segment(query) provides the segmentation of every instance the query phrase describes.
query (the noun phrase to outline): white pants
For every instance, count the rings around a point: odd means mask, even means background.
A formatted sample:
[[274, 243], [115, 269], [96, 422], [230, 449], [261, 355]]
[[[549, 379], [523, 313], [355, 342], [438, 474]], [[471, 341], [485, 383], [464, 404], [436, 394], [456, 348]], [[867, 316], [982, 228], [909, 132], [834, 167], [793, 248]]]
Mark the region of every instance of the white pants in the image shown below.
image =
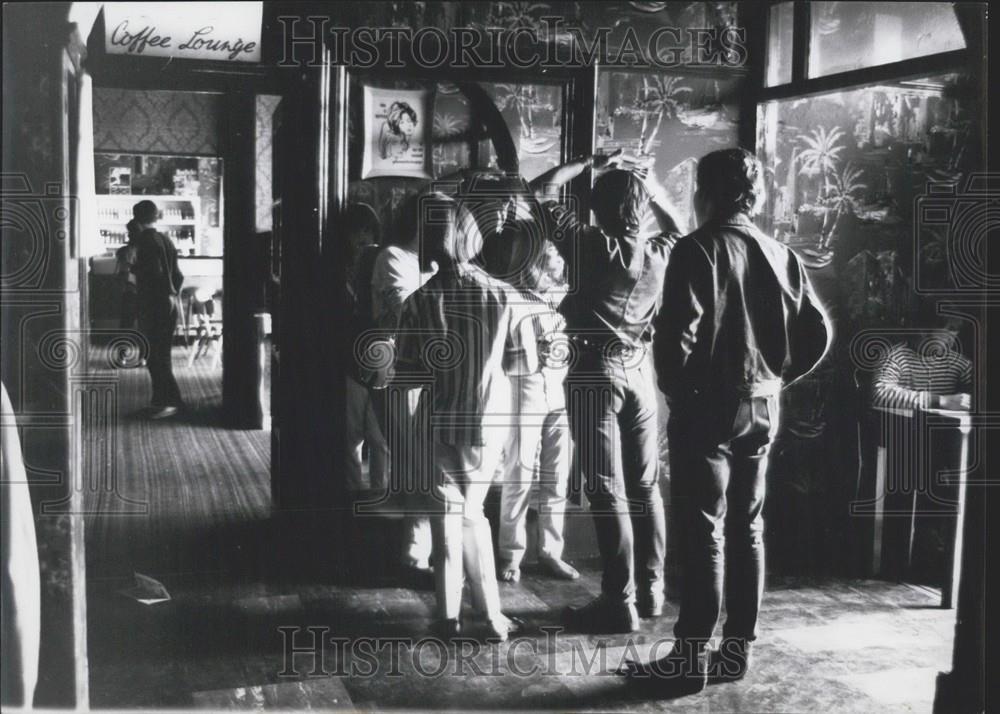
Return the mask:
[[[346, 477], [348, 490], [356, 490], [366, 488], [382, 489], [385, 484], [388, 459], [388, 448], [374, 408], [372, 396], [369, 389], [348, 375], [346, 379], [346, 403], [345, 426], [347, 441]], [[367, 441], [369, 448], [369, 484], [365, 483], [362, 475], [363, 447]]]
[[405, 565], [424, 568], [428, 567], [431, 555], [431, 532], [429, 519], [426, 514], [430, 503], [429, 493], [431, 486], [429, 478], [425, 478], [428, 455], [427, 415], [426, 392], [423, 387], [397, 387], [390, 385], [387, 390], [389, 418], [386, 437], [391, 454], [393, 489], [400, 497], [399, 502], [404, 512], [403, 551], [402, 558]]
[[514, 567], [519, 567], [527, 547], [527, 515], [537, 462], [539, 477], [538, 528], [540, 554], [555, 559], [561, 558], [564, 546], [563, 534], [568, 484], [572, 455], [572, 444], [567, 416], [561, 398], [555, 406], [547, 399], [544, 379], [541, 374], [512, 379], [517, 418], [506, 443], [500, 516], [499, 550], [501, 559]]
[[438, 614], [441, 619], [456, 619], [460, 617], [464, 576], [469, 581], [473, 608], [479, 615], [496, 623], [503, 619], [495, 570], [491, 528], [482, 508], [500, 458], [506, 430], [484, 429], [486, 445], [462, 445], [434, 444], [434, 459], [437, 479], [435, 490], [441, 512], [431, 519], [433, 535]]

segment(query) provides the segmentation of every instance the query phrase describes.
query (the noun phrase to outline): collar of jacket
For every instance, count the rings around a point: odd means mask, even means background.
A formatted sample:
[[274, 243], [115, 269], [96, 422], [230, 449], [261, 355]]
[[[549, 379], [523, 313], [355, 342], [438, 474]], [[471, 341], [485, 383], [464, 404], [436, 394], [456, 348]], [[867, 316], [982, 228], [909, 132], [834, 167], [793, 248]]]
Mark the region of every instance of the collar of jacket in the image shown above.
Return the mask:
[[752, 227], [755, 225], [748, 215], [744, 213], [735, 213], [734, 215], [714, 220], [720, 225], [725, 226], [729, 225], [733, 226]]

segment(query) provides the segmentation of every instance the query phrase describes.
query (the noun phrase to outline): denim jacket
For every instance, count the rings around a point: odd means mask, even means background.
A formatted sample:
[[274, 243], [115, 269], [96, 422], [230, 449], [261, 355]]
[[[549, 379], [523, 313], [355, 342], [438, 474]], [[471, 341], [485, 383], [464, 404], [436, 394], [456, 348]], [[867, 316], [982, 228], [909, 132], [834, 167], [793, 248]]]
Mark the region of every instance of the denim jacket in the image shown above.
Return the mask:
[[671, 402], [694, 399], [701, 404], [706, 396], [714, 404], [754, 396], [771, 396], [811, 371], [829, 350], [831, 333], [828, 319], [797, 256], [785, 246], [760, 232], [743, 214], [730, 219], [710, 221], [695, 232], [679, 240], [673, 248], [665, 280], [663, 306], [655, 323], [654, 358], [660, 388]]
[[668, 255], [677, 236], [659, 235], [647, 238], [632, 236], [613, 238], [595, 227], [581, 224], [572, 212], [554, 202], [544, 204], [549, 224], [547, 234], [568, 265], [570, 290], [559, 308], [566, 320], [566, 333], [598, 342], [617, 339], [629, 346], [638, 346], [651, 339], [651, 322], [659, 307]]

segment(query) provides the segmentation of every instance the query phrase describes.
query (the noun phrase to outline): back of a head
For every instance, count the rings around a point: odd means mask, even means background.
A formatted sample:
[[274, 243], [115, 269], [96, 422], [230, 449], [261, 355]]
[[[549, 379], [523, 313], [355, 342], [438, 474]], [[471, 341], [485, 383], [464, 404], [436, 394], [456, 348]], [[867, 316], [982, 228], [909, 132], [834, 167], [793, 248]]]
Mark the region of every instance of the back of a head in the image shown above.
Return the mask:
[[494, 276], [519, 288], [533, 290], [538, 288], [545, 258], [546, 242], [539, 224], [525, 219], [516, 219], [507, 222], [502, 231], [494, 240], [486, 242], [486, 248], [483, 252], [486, 269]]
[[419, 195], [417, 203], [417, 232], [420, 253], [429, 259], [439, 261], [444, 260], [455, 261], [459, 259], [459, 249], [456, 245], [455, 235], [456, 231], [456, 217], [458, 206], [454, 199], [440, 191]]
[[648, 206], [650, 195], [642, 180], [635, 174], [627, 170], [615, 169], [603, 174], [595, 183], [592, 194], [592, 205], [593, 211], [602, 230], [613, 237], [622, 237], [628, 234], [636, 234], [640, 228]]
[[487, 242], [498, 236], [505, 223], [510, 217], [508, 213], [531, 196], [531, 192], [521, 175], [488, 170], [474, 172], [463, 180], [458, 188], [457, 199], [468, 214], [475, 221], [476, 227], [483, 240]]
[[701, 199], [712, 206], [714, 215], [720, 217], [730, 216], [739, 213], [754, 215], [762, 202], [764, 192], [763, 187], [763, 170], [760, 162], [751, 152], [738, 148], [714, 151], [702, 157], [697, 166], [697, 191]]
[[159, 214], [159, 210], [154, 202], [150, 200], [143, 200], [133, 205], [132, 211], [134, 219], [140, 224], [147, 225], [153, 223], [157, 220]]

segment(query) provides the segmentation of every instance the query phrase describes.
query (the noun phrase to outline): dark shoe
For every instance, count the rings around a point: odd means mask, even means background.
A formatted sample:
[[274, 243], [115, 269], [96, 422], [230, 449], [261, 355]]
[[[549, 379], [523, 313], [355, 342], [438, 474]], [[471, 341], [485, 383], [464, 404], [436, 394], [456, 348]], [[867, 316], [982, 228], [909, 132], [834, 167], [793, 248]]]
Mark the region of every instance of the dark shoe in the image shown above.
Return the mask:
[[719, 649], [711, 652], [708, 666], [709, 680], [713, 683], [735, 682], [743, 678], [749, 670], [752, 660], [752, 642], [742, 638], [730, 638], [722, 638]]
[[641, 594], [637, 597], [637, 610], [641, 618], [652, 618], [662, 616], [665, 604], [665, 596], [662, 589], [655, 589]]
[[539, 556], [538, 563], [541, 569], [553, 577], [564, 580], [577, 580], [580, 576], [579, 572], [571, 565], [560, 559], [547, 556]]
[[665, 657], [650, 663], [629, 662], [624, 669], [619, 671], [635, 686], [647, 689], [658, 696], [669, 698], [685, 696], [701, 692], [707, 684], [707, 655], [704, 644], [697, 644], [676, 640], [672, 651]]
[[574, 631], [598, 634], [607, 634], [628, 633], [638, 631], [640, 626], [638, 613], [635, 606], [631, 604], [610, 602], [599, 596], [586, 605], [579, 607], [568, 607], [563, 611], [562, 621], [564, 625]]
[[402, 570], [402, 581], [409, 587], [416, 590], [425, 591], [433, 591], [436, 586], [433, 569], [429, 568], [405, 567]]
[[459, 619], [447, 619], [437, 622], [434, 626], [434, 635], [444, 641], [448, 641], [461, 635], [461, 623]]

